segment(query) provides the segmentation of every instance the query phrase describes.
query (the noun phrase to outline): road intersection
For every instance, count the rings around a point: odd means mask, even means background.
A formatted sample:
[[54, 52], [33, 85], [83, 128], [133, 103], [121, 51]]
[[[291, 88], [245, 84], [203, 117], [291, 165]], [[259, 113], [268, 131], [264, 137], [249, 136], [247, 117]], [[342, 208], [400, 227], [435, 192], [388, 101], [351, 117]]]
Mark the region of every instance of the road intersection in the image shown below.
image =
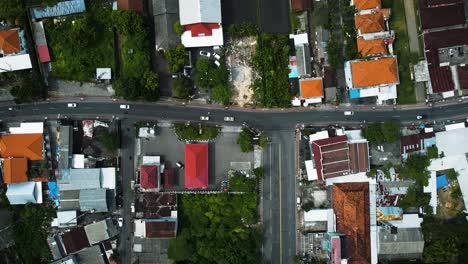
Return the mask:
[[[72, 118], [81, 119], [85, 118], [102, 119], [117, 118], [123, 120], [122, 126], [124, 138], [122, 148], [122, 182], [124, 194], [124, 216], [129, 219], [130, 189], [124, 186], [128, 186], [134, 171], [133, 162], [129, 162], [129, 158], [133, 153], [133, 143], [127, 132], [127, 128], [131, 128], [133, 123], [140, 120], [151, 121], [163, 120], [200, 122], [200, 116], [210, 116], [210, 123], [220, 125], [227, 124], [223, 118], [231, 115], [236, 121], [228, 123], [237, 125], [246, 124], [259, 129], [265, 130], [270, 140], [270, 149], [266, 151], [264, 157], [265, 177], [262, 188], [264, 231], [263, 257], [265, 263], [290, 263], [296, 248], [296, 226], [295, 181], [296, 177], [295, 162], [295, 130], [303, 124], [324, 125], [337, 124], [341, 125], [377, 122], [393, 119], [406, 124], [419, 124], [415, 116], [422, 115], [426, 116], [425, 122], [433, 123], [436, 119], [439, 123], [455, 119], [465, 119], [468, 114], [468, 102], [428, 108], [414, 109], [368, 109], [360, 111], [355, 110], [353, 116], [344, 116], [342, 109], [295, 111], [282, 110], [272, 111], [264, 111], [260, 110], [250, 111], [235, 109], [193, 107], [182, 105], [173, 105], [165, 103], [146, 104], [142, 103], [132, 103], [129, 110], [120, 109], [119, 104], [114, 102], [77, 102], [77, 108], [67, 107], [67, 102], [51, 101], [16, 106], [12, 105], [0, 105], [0, 116], [3, 121], [29, 121], [49, 119]], [[122, 232], [124, 259], [130, 261], [131, 257], [131, 246], [125, 242], [131, 235], [131, 225], [127, 221]]]

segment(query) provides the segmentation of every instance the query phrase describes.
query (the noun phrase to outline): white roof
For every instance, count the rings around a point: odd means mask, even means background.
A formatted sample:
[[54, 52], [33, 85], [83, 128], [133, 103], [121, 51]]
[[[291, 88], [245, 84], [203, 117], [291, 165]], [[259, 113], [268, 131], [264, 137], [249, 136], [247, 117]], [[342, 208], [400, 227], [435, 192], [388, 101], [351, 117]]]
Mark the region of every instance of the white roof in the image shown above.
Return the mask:
[[422, 223], [423, 219], [418, 216], [418, 214], [403, 214], [403, 220], [387, 221], [391, 224], [399, 228], [420, 228]]
[[44, 127], [43, 122], [23, 122], [25, 123], [21, 123], [19, 127], [10, 127], [9, 130], [11, 134], [41, 134], [43, 133], [43, 129]]
[[32, 68], [31, 60], [30, 59], [29, 54], [20, 54], [22, 55], [18, 55], [8, 56], [0, 58], [0, 73], [3, 72], [15, 71], [19, 70], [30, 69]]
[[110, 80], [112, 75], [111, 74], [111, 68], [96, 68], [96, 79], [99, 80]]
[[376, 206], [376, 192], [377, 186], [374, 182], [374, 184], [369, 184], [369, 195], [370, 217], [370, 235], [371, 257], [371, 262], [372, 264], [376, 264], [378, 259], [377, 255], [377, 245], [378, 241], [377, 236], [377, 222], [376, 217], [377, 219]]
[[446, 131], [454, 130], [456, 129], [465, 128], [465, 123], [463, 122], [459, 123], [458, 123], [446, 125], [445, 126]]
[[306, 33], [302, 33], [304, 34], [296, 34], [298, 35], [291, 34], [290, 33], [289, 38], [294, 40], [294, 44], [295, 46], [304, 44], [308, 44], [308, 34]]
[[138, 220], [134, 220], [134, 236], [139, 237], [145, 237], [146, 235], [146, 228], [145, 221], [141, 219], [136, 219]]
[[324, 130], [325, 131], [321, 131], [314, 134], [309, 135], [309, 142], [312, 143], [312, 142], [317, 140], [329, 138], [329, 136], [328, 131]]
[[17, 204], [38, 203], [42, 203], [42, 182], [23, 182], [25, 183], [8, 184], [8, 188], [6, 194], [6, 195], [11, 205]]
[[220, 0], [179, 0], [179, 5], [180, 25], [186, 25], [200, 23], [221, 23], [221, 5]]
[[347, 137], [348, 139], [348, 143], [360, 143], [367, 142], [367, 139], [363, 138], [361, 130], [345, 130], [344, 133]]
[[318, 180], [318, 176], [317, 171], [314, 166], [314, 164], [312, 160], [306, 160], [305, 163], [306, 171], [308, 178], [309, 181]]
[[73, 154], [72, 164], [72, 168], [80, 169], [84, 168], [85, 158], [84, 154]]
[[114, 167], [110, 167], [108, 168], [101, 168], [101, 174], [102, 188], [113, 189], [115, 189], [116, 185], [116, 168]]
[[154, 128], [146, 127], [141, 127], [140, 129], [139, 127], [139, 132], [138, 137], [143, 138], [151, 138], [155, 137], [155, 130]]
[[304, 212], [304, 221], [307, 222], [312, 222], [327, 221], [328, 219], [328, 210], [334, 210], [332, 209], [314, 209], [316, 210], [311, 210], [307, 212]]
[[360, 172], [362, 173], [352, 174], [330, 178], [325, 179], [327, 187], [328, 186], [332, 185], [335, 183], [339, 183], [358, 182], [368, 182], [371, 184], [376, 184], [376, 180], [372, 178], [367, 177], [366, 173], [364, 172]]
[[142, 165], [159, 165], [160, 163], [160, 156], [143, 156], [142, 163]]
[[191, 31], [186, 31], [182, 34], [181, 39], [182, 44], [187, 48], [196, 47], [202, 47], [221, 46], [224, 44], [223, 29], [221, 26], [217, 29], [213, 29], [212, 31], [212, 35], [210, 36], [197, 36], [193, 37]]
[[320, 97], [316, 97], [318, 98], [309, 98], [305, 99], [305, 101], [303, 105], [305, 107], [306, 107], [310, 104], [320, 103], [322, 102], [322, 98]]
[[439, 152], [444, 152], [445, 156], [464, 154], [468, 152], [468, 128], [460, 128], [458, 129], [441, 132], [435, 134], [436, 138], [436, 144]]
[[301, 106], [301, 100], [297, 98], [293, 98], [295, 99], [291, 100], [291, 104], [294, 106]]
[[77, 214], [76, 210], [71, 210], [73, 211], [58, 211], [57, 214], [58, 225], [59, 227], [76, 226], [77, 224]]

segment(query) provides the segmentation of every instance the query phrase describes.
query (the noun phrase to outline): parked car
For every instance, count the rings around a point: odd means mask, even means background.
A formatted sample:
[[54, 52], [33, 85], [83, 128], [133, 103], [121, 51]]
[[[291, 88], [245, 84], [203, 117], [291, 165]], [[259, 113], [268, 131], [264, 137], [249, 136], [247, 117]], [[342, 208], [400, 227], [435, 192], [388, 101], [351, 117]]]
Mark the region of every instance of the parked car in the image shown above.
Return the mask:
[[224, 117], [224, 121], [229, 122], [233, 122], [234, 121], [234, 117]]
[[75, 108], [76, 107], [76, 103], [69, 103], [66, 105], [70, 108]]
[[301, 197], [297, 197], [297, 207], [300, 208], [301, 204]]
[[203, 50], [199, 52], [200, 55], [208, 58], [211, 56], [211, 53], [206, 51], [203, 51]]
[[209, 116], [200, 116], [200, 120], [204, 121], [208, 121], [209, 120]]
[[421, 120], [426, 118], [425, 115], [419, 115], [415, 118], [417, 118], [417, 120]]
[[220, 62], [217, 60], [215, 60], [214, 63], [217, 67], [220, 67]]
[[123, 218], [121, 217], [118, 218], [118, 223], [119, 227], [123, 227]]
[[132, 201], [131, 206], [131, 213], [135, 213], [135, 205]]
[[176, 162], [176, 166], [181, 169], [185, 167], [184, 166], [181, 162]]
[[120, 107], [120, 109], [130, 109], [130, 105], [126, 104], [121, 104]]
[[213, 54], [213, 55], [216, 60], [220, 60], [221, 57], [219, 57], [221, 56], [216, 53]]
[[174, 73], [171, 75], [172, 79], [178, 79], [179, 78], [179, 74], [175, 73]]
[[346, 116], [350, 116], [354, 115], [354, 112], [352, 111], [345, 111], [344, 114]]

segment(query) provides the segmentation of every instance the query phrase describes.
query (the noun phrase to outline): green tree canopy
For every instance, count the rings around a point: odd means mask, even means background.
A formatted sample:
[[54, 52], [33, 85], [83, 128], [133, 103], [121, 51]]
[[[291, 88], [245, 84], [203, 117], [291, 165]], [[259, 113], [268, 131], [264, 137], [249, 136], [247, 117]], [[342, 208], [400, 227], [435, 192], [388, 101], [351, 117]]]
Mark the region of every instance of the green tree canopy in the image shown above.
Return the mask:
[[112, 22], [118, 33], [125, 35], [128, 35], [136, 33], [140, 33], [144, 31], [144, 23], [143, 19], [139, 14], [134, 11], [130, 10], [114, 10], [112, 13]]
[[427, 186], [430, 176], [430, 174], [427, 168], [430, 164], [429, 158], [425, 155], [415, 154], [411, 154], [407, 159], [402, 165], [399, 170], [399, 176], [405, 178], [414, 180], [416, 183], [416, 185], [423, 186]]
[[381, 129], [381, 125], [378, 123], [375, 123], [371, 124], [363, 130], [363, 135], [370, 143], [375, 144], [379, 144], [383, 142], [383, 134]]
[[228, 86], [220, 84], [218, 84], [214, 86], [211, 96], [213, 100], [226, 106], [227, 106], [230, 104], [230, 100], [232, 95], [232, 90]]
[[0, 18], [4, 18], [10, 20], [8, 21], [13, 21], [18, 18], [21, 19], [26, 15], [26, 10], [22, 0], [0, 0]]
[[196, 65], [196, 70], [197, 72], [195, 80], [197, 86], [205, 90], [209, 90], [210, 87], [212, 83], [212, 68], [211, 64], [214, 64], [207, 58], [202, 57], [197, 60]]
[[173, 82], [172, 87], [172, 93], [173, 97], [175, 97], [179, 98], [186, 99], [189, 97], [190, 93], [190, 83], [188, 79], [184, 77], [180, 77], [182, 78], [175, 79]]
[[187, 53], [184, 46], [180, 44], [175, 47], [176, 48], [166, 50], [165, 55], [167, 61], [169, 65], [169, 70], [172, 72], [178, 72], [182, 71], [183, 66], [187, 64], [188, 62]]
[[437, 159], [439, 157], [438, 150], [437, 146], [433, 145], [435, 146], [431, 146], [427, 148], [427, 155], [429, 159]]
[[106, 131], [98, 137], [99, 140], [105, 147], [108, 151], [113, 152], [114, 152], [119, 148], [120, 142], [119, 138], [117, 137], [118, 136], [107, 131]]
[[242, 152], [248, 152], [253, 150], [253, 139], [254, 135], [247, 129], [244, 128], [239, 134], [237, 141], [237, 145], [238, 143]]
[[154, 101], [158, 100], [160, 96], [159, 81], [159, 77], [157, 73], [151, 71], [147, 71], [143, 76], [144, 86], [144, 88], [142, 92], [142, 97], [147, 100], [150, 101]]
[[399, 141], [400, 139], [400, 125], [396, 122], [392, 120], [388, 120], [390, 121], [385, 121], [382, 125], [382, 133], [385, 141], [389, 143], [393, 143]]
[[184, 30], [185, 31], [183, 26], [180, 24], [180, 20], [177, 20], [174, 24], [173, 26], [174, 32], [178, 34], [179, 36], [183, 34]]

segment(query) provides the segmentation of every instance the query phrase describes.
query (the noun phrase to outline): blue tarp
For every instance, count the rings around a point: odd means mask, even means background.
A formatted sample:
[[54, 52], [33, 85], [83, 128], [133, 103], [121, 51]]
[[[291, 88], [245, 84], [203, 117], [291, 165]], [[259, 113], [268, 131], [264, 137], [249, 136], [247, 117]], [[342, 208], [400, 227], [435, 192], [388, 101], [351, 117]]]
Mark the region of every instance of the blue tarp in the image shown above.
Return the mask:
[[54, 199], [58, 199], [59, 194], [59, 190], [56, 182], [50, 182], [49, 180], [48, 184], [49, 192], [49, 198]]
[[349, 90], [350, 98], [353, 99], [360, 98], [360, 90], [358, 89], [351, 89]]
[[437, 188], [438, 189], [445, 187], [449, 184], [447, 179], [446, 175], [441, 175], [436, 178], [436, 182]]
[[43, 18], [58, 17], [73, 14], [79, 13], [83, 13], [86, 9], [84, 0], [73, 0], [69, 1], [60, 2], [53, 6], [49, 7], [40, 7], [31, 9], [31, 14], [34, 19], [38, 20]]

